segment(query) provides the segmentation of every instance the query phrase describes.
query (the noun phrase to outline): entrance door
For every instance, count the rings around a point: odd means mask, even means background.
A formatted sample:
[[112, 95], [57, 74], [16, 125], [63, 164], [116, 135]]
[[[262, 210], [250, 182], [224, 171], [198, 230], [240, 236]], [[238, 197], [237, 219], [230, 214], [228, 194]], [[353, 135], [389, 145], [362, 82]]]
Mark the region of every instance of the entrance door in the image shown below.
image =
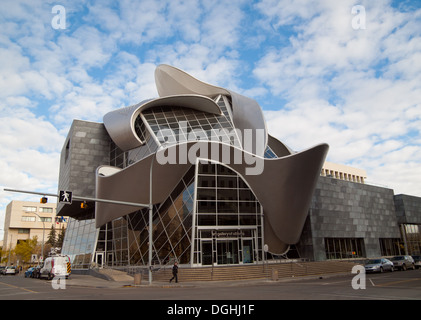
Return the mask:
[[212, 253], [212, 241], [203, 241], [201, 242], [202, 248], [201, 249], [202, 255], [202, 265], [212, 265], [213, 258]]
[[253, 240], [250, 239], [246, 240], [247, 239], [243, 240], [243, 263], [252, 263], [254, 262], [253, 257]]
[[104, 265], [104, 252], [96, 252], [96, 260], [95, 258], [98, 267], [102, 269]]
[[217, 243], [217, 263], [220, 264], [237, 264], [239, 263], [238, 258], [239, 254], [238, 249], [238, 240], [218, 240]]

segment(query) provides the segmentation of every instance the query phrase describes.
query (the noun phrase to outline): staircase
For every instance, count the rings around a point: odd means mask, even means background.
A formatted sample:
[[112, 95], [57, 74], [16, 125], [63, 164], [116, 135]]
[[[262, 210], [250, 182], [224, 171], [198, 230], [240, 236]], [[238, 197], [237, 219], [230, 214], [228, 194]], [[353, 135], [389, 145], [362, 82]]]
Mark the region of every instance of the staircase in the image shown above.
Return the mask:
[[[286, 263], [232, 266], [200, 267], [202, 268], [179, 267], [178, 278], [180, 282], [201, 281], [224, 281], [262, 279], [271, 279], [273, 274], [277, 274], [278, 279], [284, 278], [339, 273], [346, 273], [351, 272], [352, 267], [356, 264], [355, 262], [339, 261], [326, 261], [322, 262], [290, 262]], [[153, 274], [153, 281], [168, 281], [172, 276], [172, 268], [168, 267], [160, 270]]]

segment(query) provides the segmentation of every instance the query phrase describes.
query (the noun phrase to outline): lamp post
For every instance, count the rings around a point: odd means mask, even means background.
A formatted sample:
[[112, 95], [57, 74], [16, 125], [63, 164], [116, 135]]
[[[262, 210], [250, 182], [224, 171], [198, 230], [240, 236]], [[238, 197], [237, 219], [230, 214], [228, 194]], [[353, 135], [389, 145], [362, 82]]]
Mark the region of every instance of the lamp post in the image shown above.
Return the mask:
[[44, 255], [44, 243], [45, 227], [45, 223], [43, 219], [41, 219], [41, 218], [37, 213], [33, 212], [41, 221], [43, 224], [43, 234], [42, 243], [41, 256], [43, 259]]
[[149, 285], [153, 284], [152, 283], [152, 252], [153, 244], [152, 246], [153, 236], [153, 216], [152, 189], [152, 174], [153, 164], [156, 156], [156, 152], [152, 158], [150, 168], [150, 184], [149, 205], [149, 252], [148, 256], [149, 272], [148, 270], [149, 276]]

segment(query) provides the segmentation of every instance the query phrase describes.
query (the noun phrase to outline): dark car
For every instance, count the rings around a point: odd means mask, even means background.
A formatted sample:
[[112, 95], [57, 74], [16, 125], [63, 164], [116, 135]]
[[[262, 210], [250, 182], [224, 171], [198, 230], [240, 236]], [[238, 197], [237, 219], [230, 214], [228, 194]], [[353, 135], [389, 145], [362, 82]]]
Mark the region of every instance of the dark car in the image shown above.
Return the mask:
[[411, 269], [415, 270], [415, 265], [414, 260], [411, 256], [405, 255], [401, 255], [403, 256], [396, 256], [390, 259], [393, 262], [395, 269], [406, 270], [410, 268], [413, 268]]
[[417, 269], [421, 267], [421, 256], [419, 255], [415, 255], [411, 257], [414, 259], [414, 264]]
[[35, 266], [32, 272], [31, 277], [34, 278], [40, 278], [40, 270], [42, 266]]

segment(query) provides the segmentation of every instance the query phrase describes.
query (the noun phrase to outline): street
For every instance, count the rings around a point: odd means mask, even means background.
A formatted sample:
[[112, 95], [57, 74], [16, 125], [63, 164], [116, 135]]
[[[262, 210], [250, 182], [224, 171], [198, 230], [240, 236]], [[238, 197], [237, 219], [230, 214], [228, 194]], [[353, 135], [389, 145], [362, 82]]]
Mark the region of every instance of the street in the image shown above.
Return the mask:
[[106, 300], [110, 299], [117, 300], [215, 300], [221, 301], [230, 300], [240, 301], [245, 300], [382, 300], [421, 300], [421, 269], [417, 270], [399, 271], [380, 274], [366, 274], [365, 289], [352, 289], [352, 280], [355, 276], [354, 274], [325, 277], [319, 277], [283, 280], [278, 282], [264, 281], [209, 283], [211, 282], [170, 284], [166, 283], [156, 284], [150, 287], [145, 284], [139, 287], [134, 286], [129, 283], [115, 283], [90, 276], [73, 275], [65, 282], [50, 281], [28, 278], [24, 278], [23, 274], [12, 276], [0, 276], [0, 300]]

